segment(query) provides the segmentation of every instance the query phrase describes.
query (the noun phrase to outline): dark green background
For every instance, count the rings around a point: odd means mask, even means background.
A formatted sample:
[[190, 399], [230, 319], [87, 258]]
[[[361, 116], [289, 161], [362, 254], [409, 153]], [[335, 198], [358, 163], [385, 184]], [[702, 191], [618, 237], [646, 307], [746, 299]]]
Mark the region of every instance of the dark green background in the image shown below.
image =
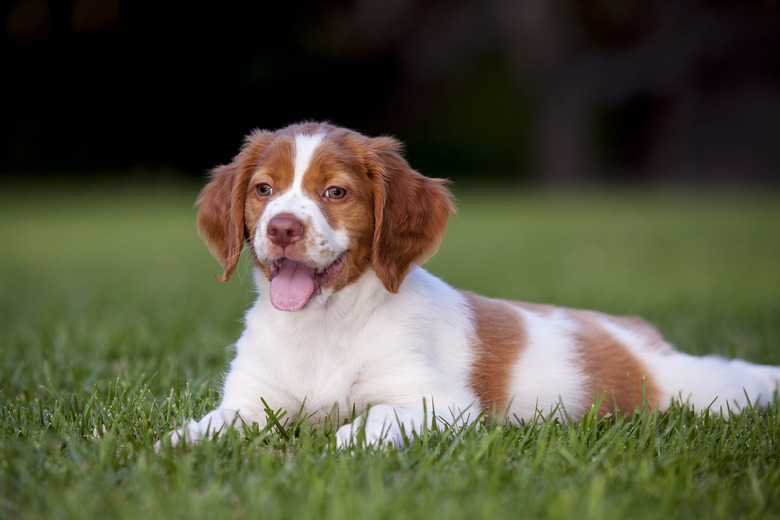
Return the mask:
[[245, 134], [254, 127], [275, 128], [306, 119], [324, 119], [371, 134], [390, 133], [406, 142], [411, 163], [426, 174], [445, 177], [512, 178], [556, 184], [580, 184], [596, 181], [664, 181], [693, 183], [776, 182], [780, 159], [780, 25], [776, 0], [711, 0], [670, 2], [657, 0], [465, 0], [238, 2], [172, 2], [112, 0], [15, 0], [0, 7], [3, 104], [0, 126], [0, 174], [112, 174], [201, 176], [213, 165], [230, 161]]

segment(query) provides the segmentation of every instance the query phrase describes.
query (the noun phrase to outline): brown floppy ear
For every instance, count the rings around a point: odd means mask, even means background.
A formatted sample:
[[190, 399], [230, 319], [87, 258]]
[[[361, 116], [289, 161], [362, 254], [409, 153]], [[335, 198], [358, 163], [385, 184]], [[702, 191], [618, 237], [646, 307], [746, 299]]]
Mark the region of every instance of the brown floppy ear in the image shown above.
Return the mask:
[[273, 133], [257, 130], [247, 136], [240, 152], [230, 164], [213, 169], [210, 181], [203, 189], [196, 203], [198, 207], [197, 226], [200, 235], [225, 271], [221, 277], [215, 277], [220, 281], [227, 281], [237, 265], [246, 236], [244, 212], [249, 180], [258, 163], [260, 156], [273, 138]]
[[444, 235], [449, 217], [455, 211], [451, 194], [445, 186], [446, 180], [427, 178], [413, 170], [400, 154], [401, 144], [388, 136], [371, 139], [372, 156], [369, 160], [374, 183], [374, 208], [375, 228], [372, 252], [372, 266], [387, 290], [396, 293], [413, 264], [421, 265], [436, 253]]
[[[198, 207], [197, 226], [199, 233], [211, 252], [224, 268], [224, 274], [216, 279], [220, 281], [228, 281], [238, 262], [245, 238], [244, 225], [244, 210], [245, 190], [241, 190], [241, 169], [236, 160], [233, 163], [215, 168], [212, 173], [210, 182], [203, 189], [196, 203]], [[233, 191], [244, 191], [240, 196]]]

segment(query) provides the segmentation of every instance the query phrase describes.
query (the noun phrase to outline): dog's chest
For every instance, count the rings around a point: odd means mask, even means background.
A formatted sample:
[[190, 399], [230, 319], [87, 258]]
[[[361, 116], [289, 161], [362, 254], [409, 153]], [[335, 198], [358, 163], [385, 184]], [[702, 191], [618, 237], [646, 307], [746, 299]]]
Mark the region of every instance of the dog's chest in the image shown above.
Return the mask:
[[293, 361], [286, 385], [289, 393], [308, 413], [329, 412], [336, 403], [341, 408], [349, 406], [354, 400], [355, 389], [360, 386], [360, 378], [361, 368], [354, 358], [331, 353], [328, 355], [312, 355]]
[[260, 340], [263, 362], [276, 386], [284, 389], [291, 401], [284, 406], [291, 412], [301, 411], [308, 415], [330, 414], [335, 404], [342, 410], [361, 406], [361, 397], [365, 392], [365, 379], [363, 375], [365, 368], [375, 360], [364, 351], [367, 343], [363, 336], [367, 331], [346, 326], [334, 327], [334, 323], [318, 328], [309, 328], [299, 322], [294, 329], [268, 326]]

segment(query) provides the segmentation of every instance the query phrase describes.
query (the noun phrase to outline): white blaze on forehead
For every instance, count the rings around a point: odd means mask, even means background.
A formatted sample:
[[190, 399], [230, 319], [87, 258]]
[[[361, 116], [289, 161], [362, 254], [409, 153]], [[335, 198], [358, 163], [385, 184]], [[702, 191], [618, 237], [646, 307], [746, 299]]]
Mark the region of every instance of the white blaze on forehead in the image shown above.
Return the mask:
[[297, 134], [295, 140], [295, 152], [294, 175], [293, 182], [291, 188], [293, 192], [302, 192], [302, 183], [304, 175], [309, 168], [313, 156], [316, 149], [320, 144], [324, 138], [324, 134], [320, 133], [313, 135], [309, 135]]
[[311, 166], [314, 154], [326, 135], [320, 132], [314, 135], [299, 134], [295, 136], [295, 145], [293, 163], [294, 168], [292, 184], [279, 195], [268, 203], [259, 222], [254, 239], [255, 249], [261, 261], [272, 258], [273, 245], [268, 239], [266, 231], [270, 221], [275, 216], [283, 213], [292, 215], [303, 223], [306, 229], [304, 241], [306, 245], [306, 258], [301, 259], [311, 266], [324, 267], [335, 261], [349, 247], [350, 241], [347, 230], [332, 227], [323, 212], [317, 194], [303, 192], [303, 178]]
[[288, 213], [293, 215], [305, 222], [313, 218], [322, 217], [321, 213], [311, 195], [303, 193], [303, 178], [310, 167], [314, 153], [324, 138], [324, 134], [309, 135], [299, 134], [295, 136], [295, 147], [293, 153], [293, 179], [291, 185], [282, 190], [279, 196], [271, 201], [264, 212], [260, 223], [263, 227], [267, 226], [269, 220], [274, 216], [281, 213]]

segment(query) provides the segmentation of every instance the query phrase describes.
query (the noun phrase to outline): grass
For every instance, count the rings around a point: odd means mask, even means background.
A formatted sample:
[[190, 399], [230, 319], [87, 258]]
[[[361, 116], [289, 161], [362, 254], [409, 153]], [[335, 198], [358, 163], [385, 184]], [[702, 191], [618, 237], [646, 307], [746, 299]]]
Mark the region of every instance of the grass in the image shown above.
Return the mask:
[[[166, 518], [186, 516], [228, 518], [574, 518], [772, 518], [780, 508], [780, 416], [776, 409], [749, 411], [726, 420], [683, 410], [603, 420], [591, 416], [574, 425], [552, 420], [516, 427], [487, 425], [458, 432], [434, 430], [404, 450], [340, 452], [334, 449], [332, 431], [293, 424], [226, 436], [177, 451], [153, 452], [154, 440], [190, 416], [198, 417], [217, 403], [219, 381], [241, 327], [240, 318], [252, 299], [251, 277], [245, 264], [227, 285], [212, 280], [219, 267], [194, 233], [194, 186], [83, 186], [62, 183], [0, 187], [0, 518]], [[430, 269], [455, 285], [492, 295], [645, 316], [655, 322], [680, 349], [698, 354], [711, 352], [780, 365], [780, 195], [769, 193], [527, 193], [515, 188], [473, 191], [467, 186], [458, 189], [459, 209], [439, 255], [429, 263]]]

